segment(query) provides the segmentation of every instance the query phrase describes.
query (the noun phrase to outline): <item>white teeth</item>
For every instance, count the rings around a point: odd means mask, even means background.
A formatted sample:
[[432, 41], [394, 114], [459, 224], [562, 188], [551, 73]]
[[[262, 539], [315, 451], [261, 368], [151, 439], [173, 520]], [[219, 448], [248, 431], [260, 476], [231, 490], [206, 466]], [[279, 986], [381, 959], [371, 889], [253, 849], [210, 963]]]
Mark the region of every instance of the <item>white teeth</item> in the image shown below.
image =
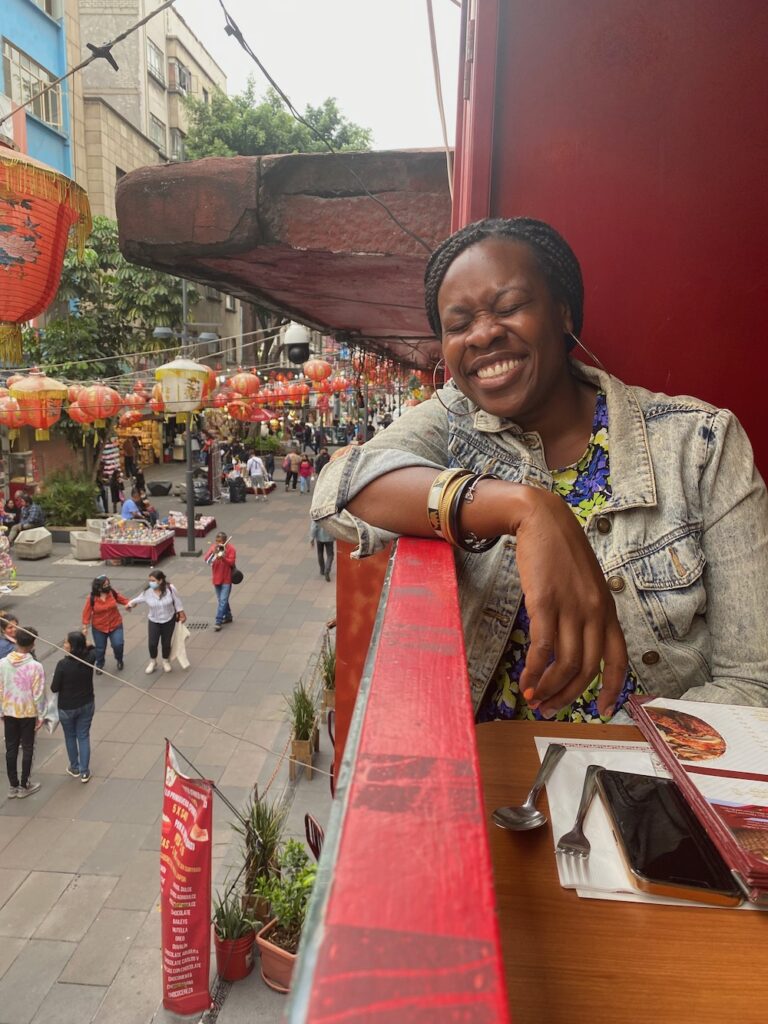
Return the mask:
[[523, 360], [519, 359], [512, 359], [503, 361], [493, 365], [484, 367], [478, 370], [476, 374], [479, 379], [490, 379], [505, 374], [518, 365]]

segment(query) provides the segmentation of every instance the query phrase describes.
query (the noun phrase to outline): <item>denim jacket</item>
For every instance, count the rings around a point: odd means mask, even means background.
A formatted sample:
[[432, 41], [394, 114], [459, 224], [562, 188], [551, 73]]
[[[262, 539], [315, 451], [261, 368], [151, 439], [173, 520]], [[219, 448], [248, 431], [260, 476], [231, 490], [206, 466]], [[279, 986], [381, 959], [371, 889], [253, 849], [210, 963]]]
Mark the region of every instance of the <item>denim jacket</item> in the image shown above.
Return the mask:
[[[657, 696], [768, 707], [768, 498], [744, 430], [732, 413], [687, 396], [672, 397], [628, 386], [608, 374], [574, 361], [572, 371], [605, 391], [607, 397], [612, 497], [587, 522], [585, 532], [609, 583], [626, 640], [631, 665], [644, 692]], [[393, 534], [371, 527], [344, 509], [370, 481], [396, 468], [463, 466], [478, 472], [492, 471], [506, 480], [552, 490], [552, 476], [546, 464], [541, 438], [476, 407], [450, 383], [440, 392], [449, 412], [435, 399], [414, 408], [364, 446], [353, 448], [323, 469], [314, 494], [312, 514], [340, 538], [357, 543], [355, 558], [372, 554], [393, 538]], [[506, 537], [486, 554], [455, 553], [473, 702], [476, 710], [508, 641], [521, 598], [514, 537]]]

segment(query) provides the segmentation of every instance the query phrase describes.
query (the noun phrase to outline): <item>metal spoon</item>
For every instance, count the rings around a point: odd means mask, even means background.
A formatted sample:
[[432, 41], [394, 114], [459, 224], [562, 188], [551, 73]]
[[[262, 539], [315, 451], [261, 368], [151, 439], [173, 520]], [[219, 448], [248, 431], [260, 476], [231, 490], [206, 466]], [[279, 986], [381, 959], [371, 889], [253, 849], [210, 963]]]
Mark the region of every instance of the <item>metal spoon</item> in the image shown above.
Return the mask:
[[555, 767], [566, 751], [566, 747], [562, 744], [550, 743], [531, 789], [522, 805], [498, 808], [492, 814], [493, 821], [498, 826], [505, 829], [515, 831], [535, 829], [546, 824], [548, 819], [542, 812], [535, 807], [535, 802]]

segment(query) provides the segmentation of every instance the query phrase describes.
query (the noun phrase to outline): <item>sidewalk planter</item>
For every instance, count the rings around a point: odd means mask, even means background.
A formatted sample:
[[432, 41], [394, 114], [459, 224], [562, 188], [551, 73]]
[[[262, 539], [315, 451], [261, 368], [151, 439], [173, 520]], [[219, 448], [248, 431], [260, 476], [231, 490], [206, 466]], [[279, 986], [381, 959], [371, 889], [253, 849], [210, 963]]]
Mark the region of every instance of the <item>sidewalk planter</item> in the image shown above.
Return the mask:
[[268, 937], [277, 925], [277, 920], [273, 919], [264, 926], [256, 936], [256, 944], [259, 950], [261, 959], [261, 975], [266, 984], [275, 991], [284, 994], [288, 993], [296, 957], [296, 953], [291, 953], [272, 943]]
[[311, 781], [312, 775], [313, 745], [313, 738], [303, 740], [294, 739], [291, 743], [291, 760], [289, 764], [289, 777], [292, 782], [296, 777], [299, 763], [305, 765], [307, 772], [307, 779]]
[[238, 939], [221, 939], [214, 931], [214, 941], [216, 956], [217, 973], [224, 981], [233, 982], [244, 979], [251, 973], [254, 963], [254, 949], [255, 933], [252, 931]]
[[323, 691], [323, 706], [325, 711], [332, 709], [335, 709], [335, 688], [332, 689], [326, 688]]

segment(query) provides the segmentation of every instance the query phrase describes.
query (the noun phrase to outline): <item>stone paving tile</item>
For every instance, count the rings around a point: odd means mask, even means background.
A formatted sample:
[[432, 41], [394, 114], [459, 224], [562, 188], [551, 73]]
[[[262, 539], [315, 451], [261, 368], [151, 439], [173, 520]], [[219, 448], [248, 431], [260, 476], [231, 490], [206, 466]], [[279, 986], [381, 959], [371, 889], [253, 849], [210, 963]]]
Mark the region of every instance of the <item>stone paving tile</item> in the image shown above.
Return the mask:
[[42, 1002], [76, 948], [74, 943], [48, 940], [30, 940], [21, 951], [0, 982], [0, 1013], [3, 1024], [30, 1024]]
[[102, 840], [109, 827], [107, 823], [98, 821], [67, 820], [65, 829], [54, 844], [45, 850], [37, 863], [37, 870], [73, 872], [79, 872], [82, 864]]
[[111, 777], [105, 780], [92, 799], [86, 804], [81, 812], [81, 819], [92, 821], [120, 822], [131, 824], [150, 824], [156, 816], [158, 807], [162, 798], [162, 791], [155, 782], [144, 780], [123, 779]]
[[104, 701], [99, 701], [99, 714], [106, 712], [115, 712], [121, 714], [135, 709], [137, 702], [141, 700], [142, 694], [128, 687], [124, 687], [117, 690], [114, 694]]
[[93, 1019], [107, 991], [106, 987], [57, 983], [52, 986], [30, 1024], [89, 1024]]
[[0, 945], [0, 979], [2, 979], [11, 965], [22, 950], [26, 945], [28, 940], [21, 938], [14, 938], [4, 937]]
[[[97, 769], [94, 761], [100, 762], [100, 757], [94, 750], [92, 754], [91, 769], [94, 773], [90, 782], [86, 785], [64, 774], [62, 769], [61, 783], [53, 789], [47, 784], [39, 795], [49, 797], [41, 806], [38, 813], [40, 817], [73, 820], [78, 817], [81, 809], [98, 789], [103, 781], [95, 773]], [[67, 759], [62, 762], [66, 765]]]
[[73, 875], [64, 873], [32, 871], [0, 910], [0, 935], [21, 938], [30, 938], [42, 922], [53, 905], [72, 880]]
[[235, 670], [228, 667], [221, 671], [214, 677], [211, 685], [210, 692], [229, 693], [235, 692], [243, 684], [246, 674], [246, 669]]
[[120, 723], [124, 716], [123, 712], [117, 712], [103, 711], [97, 706], [91, 729], [91, 742], [106, 739], [110, 730]]
[[155, 850], [139, 850], [106, 900], [106, 906], [113, 909], [136, 910], [149, 910], [156, 902], [160, 881], [159, 857]]
[[[3, 814], [0, 817], [0, 852], [12, 842], [27, 823], [25, 819]], [[2, 810], [15, 807], [18, 801], [14, 800], [6, 800]]]
[[152, 1020], [162, 998], [161, 977], [156, 949], [135, 947], [129, 951], [92, 1024], [145, 1024]]
[[195, 660], [195, 666], [190, 671], [185, 683], [185, 693], [191, 691], [206, 691], [210, 688], [213, 678], [213, 674], [210, 669], [198, 667], [198, 655], [193, 656]]
[[26, 878], [29, 872], [22, 868], [13, 869], [7, 868], [0, 868], [0, 908], [6, 903]]
[[142, 743], [134, 743], [120, 761], [116, 764], [111, 773], [113, 778], [138, 779], [143, 779], [156, 762], [158, 755], [158, 749], [162, 747], [161, 743]]
[[175, 705], [175, 709], [166, 708], [166, 713], [179, 714], [178, 708], [183, 712], [195, 712], [197, 705], [202, 697], [202, 692], [187, 692], [186, 690], [177, 692], [170, 701]]
[[215, 722], [233, 705], [234, 693], [227, 691], [217, 691], [213, 692], [205, 693], [197, 707], [195, 713], [204, 718]]
[[[132, 948], [147, 948], [159, 951], [162, 943], [161, 932], [161, 917], [159, 901], [147, 914], [144, 921], [135, 938]], [[158, 953], [158, 964], [160, 962]]]
[[34, 933], [35, 938], [68, 940], [78, 942], [83, 938], [105, 902], [119, 880], [117, 876], [93, 875], [75, 875], [70, 883]]
[[[65, 830], [67, 822], [53, 819], [32, 818], [0, 854], [0, 867], [34, 869], [50, 847], [55, 845], [59, 837]], [[30, 803], [34, 797], [30, 797], [20, 803]]]
[[228, 666], [232, 655], [231, 650], [219, 648], [217, 649], [210, 649], [200, 660], [198, 665], [202, 668], [212, 668], [220, 670]]
[[128, 712], [121, 715], [120, 721], [103, 737], [109, 740], [126, 743], [134, 743], [141, 739], [143, 732], [152, 722], [154, 715]]
[[193, 719], [188, 719], [174, 737], [173, 742], [184, 750], [185, 748], [190, 747], [198, 748], [207, 740], [211, 733], [211, 726], [208, 724], [204, 724]]
[[255, 783], [262, 768], [268, 756], [267, 752], [247, 743], [240, 742], [234, 755], [220, 779], [220, 784], [224, 787], [228, 786], [251, 787]]
[[128, 866], [146, 838], [149, 826], [117, 822], [110, 825], [104, 837], [82, 864], [80, 871], [88, 873], [106, 875], [120, 875]]
[[111, 740], [101, 740], [92, 747], [91, 760], [91, 769], [95, 777], [106, 778], [114, 768], [131, 749], [131, 744], [126, 742], [119, 742]]
[[162, 744], [166, 737], [171, 739], [187, 719], [180, 713], [163, 710], [155, 718], [150, 726], [146, 729], [141, 738], [143, 743]]
[[[61, 982], [110, 986], [145, 918], [145, 912], [107, 908], [103, 907], [69, 961], [60, 978]], [[159, 965], [155, 962], [154, 971], [159, 975]]]

